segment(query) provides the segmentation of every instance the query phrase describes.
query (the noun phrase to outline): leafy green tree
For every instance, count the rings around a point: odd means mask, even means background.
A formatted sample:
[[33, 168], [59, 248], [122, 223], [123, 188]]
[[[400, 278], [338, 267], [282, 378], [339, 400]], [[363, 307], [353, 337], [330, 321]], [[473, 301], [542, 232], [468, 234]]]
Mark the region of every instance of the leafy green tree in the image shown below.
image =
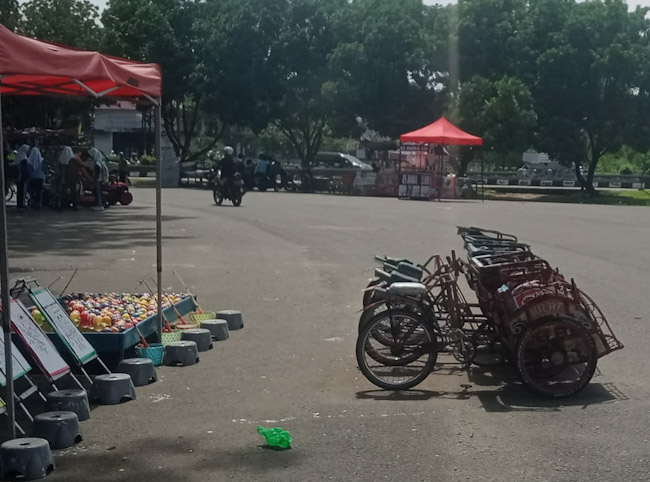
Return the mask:
[[[135, 60], [158, 63], [161, 67], [163, 76], [163, 97], [162, 114], [165, 131], [174, 147], [176, 153], [183, 161], [196, 160], [215, 145], [223, 129], [223, 124], [213, 116], [204, 116], [203, 106], [208, 95], [203, 58], [204, 52], [196, 21], [203, 14], [204, 5], [194, 0], [110, 0], [102, 16], [105, 32], [104, 45], [108, 52]], [[202, 143], [199, 150], [192, 151], [193, 141], [203, 128], [211, 139]]]
[[20, 15], [19, 4], [17, 0], [0, 0], [0, 22], [5, 26], [11, 30], [15, 30], [19, 24], [20, 20]]
[[468, 81], [477, 75], [487, 78], [499, 78], [505, 76], [517, 76], [525, 66], [527, 58], [522, 36], [522, 27], [527, 16], [527, 7], [530, 2], [523, 0], [458, 0], [458, 28], [460, 81]]
[[29, 0], [22, 7], [24, 18], [21, 24], [21, 31], [25, 34], [43, 40], [77, 48], [95, 50], [100, 47], [102, 31], [98, 22], [99, 18], [98, 8], [88, 0]]
[[[607, 0], [603, 2], [574, 3], [569, 14], [558, 20], [562, 22], [553, 38], [537, 58], [536, 84], [533, 91], [540, 120], [539, 147], [560, 159], [574, 163], [577, 177], [582, 187], [594, 194], [593, 179], [599, 160], [604, 154], [618, 150], [627, 139], [645, 150], [649, 147], [647, 137], [639, 139], [639, 132], [648, 133], [650, 120], [646, 109], [649, 105], [650, 94], [647, 69], [650, 65], [648, 47], [650, 23], [646, 17], [647, 8], [628, 13], [627, 4], [621, 0]], [[582, 167], [586, 168], [586, 178], [582, 172]]]
[[[484, 138], [484, 150], [489, 150], [495, 158], [490, 161], [500, 161], [501, 165], [517, 165], [520, 161], [522, 153], [532, 145], [537, 125], [537, 116], [534, 109], [534, 100], [527, 86], [519, 79], [507, 76], [497, 80], [492, 80], [481, 77], [477, 77], [461, 85], [459, 105], [459, 111], [461, 118], [461, 127]], [[469, 158], [462, 155], [460, 175], [464, 175]]]
[[332, 126], [337, 134], [346, 135], [356, 133], [357, 125], [355, 119], [360, 115], [371, 129], [392, 137], [431, 122], [442, 113], [443, 99], [441, 92], [446, 76], [438, 62], [441, 50], [447, 52], [438, 35], [441, 31], [433, 27], [442, 25], [441, 19], [443, 10], [437, 7], [425, 7], [420, 0], [408, 0], [397, 2], [390, 0], [355, 0], [338, 10], [336, 18], [337, 40], [331, 59], [332, 81], [326, 85], [326, 95], [333, 107], [334, 121]]

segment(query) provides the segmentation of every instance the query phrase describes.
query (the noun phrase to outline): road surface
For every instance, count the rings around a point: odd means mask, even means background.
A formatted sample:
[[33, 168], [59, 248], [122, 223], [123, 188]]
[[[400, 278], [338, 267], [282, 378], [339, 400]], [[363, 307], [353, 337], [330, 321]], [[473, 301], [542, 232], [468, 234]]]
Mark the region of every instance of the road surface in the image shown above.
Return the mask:
[[[120, 406], [97, 406], [83, 426], [84, 442], [58, 453], [51, 481], [200, 481], [217, 480], [272, 481], [395, 481], [577, 481], [650, 481], [650, 378], [647, 374], [649, 329], [650, 208], [507, 202], [413, 202], [388, 199], [278, 193], [248, 193], [240, 208], [213, 205], [208, 190], [164, 190], [164, 279], [166, 289], [182, 289], [172, 272], [178, 271], [197, 293], [204, 309], [241, 309], [246, 327], [201, 356], [200, 364], [188, 368], [159, 368], [160, 382], [137, 389], [138, 399]], [[541, 400], [522, 388], [510, 370], [460, 372], [452, 368], [441, 369], [411, 393], [382, 393], [365, 380], [356, 367], [354, 348], [361, 296], [375, 252], [424, 260], [432, 253], [463, 249], [455, 228], [458, 224], [483, 226], [516, 233], [588, 292], [603, 309], [626, 348], [603, 359], [590, 386], [577, 397], [559, 402]], [[139, 279], [155, 275], [154, 190], [134, 189], [135, 204], [98, 213], [10, 212], [11, 278], [30, 274], [46, 284], [65, 274], [52, 290], [61, 289], [74, 267], [80, 268], [68, 291], [140, 291]], [[293, 435], [294, 449], [283, 452], [265, 450], [256, 426], [282, 426]]]

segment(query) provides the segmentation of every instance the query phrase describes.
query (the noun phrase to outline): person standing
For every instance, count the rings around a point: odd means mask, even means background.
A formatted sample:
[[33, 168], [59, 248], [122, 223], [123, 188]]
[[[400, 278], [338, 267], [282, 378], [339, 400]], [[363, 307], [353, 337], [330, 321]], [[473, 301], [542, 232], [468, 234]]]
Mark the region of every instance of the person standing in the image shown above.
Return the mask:
[[34, 146], [31, 150], [27, 163], [29, 175], [29, 189], [31, 205], [35, 209], [40, 209], [41, 205], [42, 193], [45, 176], [43, 158], [38, 148]]
[[94, 175], [96, 182], [96, 195], [97, 205], [92, 209], [96, 211], [103, 211], [104, 209], [102, 194], [103, 186], [109, 179], [109, 171], [107, 166], [102, 157], [101, 153], [98, 149], [93, 147], [94, 148], [89, 149], [88, 154], [92, 162]]
[[119, 181], [123, 183], [127, 183], [128, 179], [128, 165], [126, 157], [123, 152], [120, 152], [119, 157], [118, 171], [119, 177]]
[[79, 201], [80, 194], [82, 190], [82, 182], [87, 179], [91, 185], [93, 181], [87, 173], [86, 168], [78, 153], [75, 153], [71, 147], [65, 146], [59, 158], [60, 179], [60, 190], [59, 194], [60, 198], [59, 205], [60, 210], [71, 205], [76, 212]]
[[30, 148], [28, 144], [24, 144], [19, 147], [16, 156], [16, 161], [18, 169], [18, 174], [16, 183], [17, 203], [17, 209], [24, 209], [26, 186], [29, 180], [29, 174], [27, 165], [27, 161]]

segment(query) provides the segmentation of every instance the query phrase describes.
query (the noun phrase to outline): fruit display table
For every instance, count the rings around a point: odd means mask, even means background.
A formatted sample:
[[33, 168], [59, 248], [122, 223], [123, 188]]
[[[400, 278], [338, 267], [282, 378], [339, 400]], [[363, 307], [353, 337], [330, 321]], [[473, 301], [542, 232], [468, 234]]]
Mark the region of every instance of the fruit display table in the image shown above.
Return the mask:
[[[133, 300], [125, 300], [124, 310], [129, 305], [129, 314], [120, 310], [119, 304], [114, 302], [113, 295], [95, 295], [85, 300], [78, 295], [60, 297], [59, 302], [69, 314], [74, 323], [79, 323], [80, 329], [105, 363], [112, 365], [125, 358], [125, 354], [134, 348], [140, 341], [140, 335], [137, 330], [149, 341], [155, 341], [157, 330], [159, 325], [158, 316], [155, 310], [155, 301], [153, 297], [134, 298]], [[183, 316], [196, 310], [196, 305], [191, 297], [182, 297], [178, 295], [170, 295], [171, 300], [175, 302], [173, 307], [168, 304], [162, 311], [169, 322], [173, 324], [177, 319], [176, 310]], [[59, 351], [64, 354], [66, 350], [60, 338], [56, 335], [45, 321], [41, 321], [42, 326]], [[37, 322], [39, 313], [32, 312]], [[81, 306], [87, 310], [80, 311]]]

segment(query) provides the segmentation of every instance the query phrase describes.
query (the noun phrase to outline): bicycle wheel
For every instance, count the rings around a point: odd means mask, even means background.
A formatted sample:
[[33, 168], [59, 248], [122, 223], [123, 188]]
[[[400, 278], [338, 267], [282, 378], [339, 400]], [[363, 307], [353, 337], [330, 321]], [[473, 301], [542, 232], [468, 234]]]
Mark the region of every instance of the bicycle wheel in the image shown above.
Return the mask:
[[574, 319], [565, 315], [554, 315], [535, 321], [527, 328], [517, 346], [516, 353], [516, 365], [523, 381], [530, 390], [546, 397], [559, 398], [575, 394], [587, 385], [595, 372], [597, 361], [597, 352], [595, 344], [587, 330]]
[[16, 188], [14, 183], [12, 182], [8, 182], [6, 188], [5, 198], [6, 202], [8, 202], [12, 200], [16, 193]]
[[409, 311], [401, 310], [389, 310], [378, 314], [366, 324], [357, 340], [356, 355], [360, 370], [369, 381], [379, 387], [388, 390], [403, 390], [411, 388], [422, 382], [433, 369], [437, 359], [438, 348], [436, 334], [431, 323]]

